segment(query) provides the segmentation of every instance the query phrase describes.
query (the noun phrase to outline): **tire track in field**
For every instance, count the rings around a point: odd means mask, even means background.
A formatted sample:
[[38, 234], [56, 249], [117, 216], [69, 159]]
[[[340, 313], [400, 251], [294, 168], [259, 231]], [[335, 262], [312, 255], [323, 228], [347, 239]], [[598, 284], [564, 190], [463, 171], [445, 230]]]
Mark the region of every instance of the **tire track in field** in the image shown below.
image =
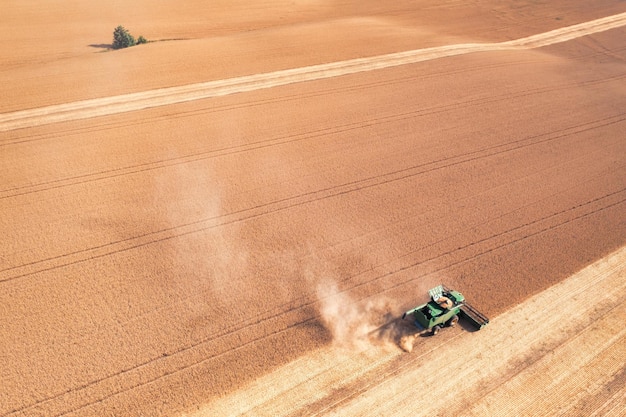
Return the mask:
[[[90, 123], [88, 127], [78, 127], [56, 130], [52, 133], [32, 133], [4, 139], [0, 138], [0, 147], [28, 143], [45, 140], [52, 140], [72, 135], [85, 134], [154, 123], [164, 120], [180, 119], [200, 115], [229, 111], [243, 108], [247, 108], [324, 96], [342, 92], [353, 92], [369, 88], [374, 88], [399, 84], [407, 82], [460, 74], [481, 70], [511, 67], [518, 67], [522, 65], [530, 65], [542, 63], [542, 59], [525, 59], [501, 63], [479, 64], [474, 66], [408, 76], [390, 78], [334, 88], [319, 89], [312, 92], [306, 92], [256, 100], [235, 104], [207, 106], [190, 110], [183, 110], [163, 115], [148, 116], [128, 121], [114, 121], [95, 123]], [[567, 57], [573, 60], [581, 60], [606, 55], [607, 50], [603, 50]], [[625, 48], [608, 50], [608, 53], [624, 52]], [[623, 76], [605, 78], [605, 81], [611, 81], [625, 77]], [[603, 82], [603, 79], [589, 81], [589, 83]], [[565, 88], [575, 84], [562, 84], [561, 87]], [[582, 83], [575, 86], [587, 85], [587, 83]]]
[[362, 179], [273, 201], [226, 214], [171, 227], [140, 235], [79, 250], [72, 252], [11, 267], [0, 270], [0, 284], [27, 277], [40, 273], [126, 251], [226, 225], [240, 222], [325, 199], [412, 178], [416, 176], [502, 154], [560, 139], [576, 134], [619, 123], [623, 123], [626, 119], [622, 116], [616, 116], [588, 123], [574, 127], [538, 135], [465, 153]]
[[204, 107], [178, 111], [164, 115], [142, 117], [141, 119], [134, 119], [130, 121], [112, 121], [97, 123], [91, 123], [86, 127], [68, 128], [54, 131], [54, 133], [31, 133], [5, 139], [0, 138], [0, 147], [33, 142], [43, 140], [51, 140], [72, 135], [84, 134], [115, 129], [119, 128], [149, 124], [163, 120], [169, 120], [247, 108], [325, 96], [340, 93], [357, 91], [369, 88], [375, 88], [399, 84], [412, 81], [466, 73], [481, 70], [511, 67], [516, 67], [520, 65], [531, 65], [541, 63], [543, 60], [536, 59], [530, 60], [526, 59], [495, 64], [482, 64], [470, 67], [449, 69], [445, 71], [423, 74], [390, 78], [331, 88], [324, 88], [313, 91], [294, 94], [288, 94], [234, 104], [214, 105]]
[[[0, 200], [13, 197], [96, 181], [183, 164], [244, 152], [273, 147], [324, 136], [346, 132], [418, 117], [422, 117], [475, 106], [495, 103], [536, 94], [542, 94], [567, 89], [573, 86], [590, 86], [623, 79], [626, 75], [619, 75], [582, 82], [569, 83], [520, 91], [513, 94], [509, 93], [445, 104], [392, 115], [364, 120], [291, 135], [268, 139], [181, 156], [96, 172], [68, 177], [0, 190]], [[298, 96], [290, 96], [287, 100], [302, 98]], [[327, 94], [335, 93], [336, 89], [328, 90]], [[361, 86], [350, 89], [358, 90]], [[199, 111], [191, 111], [194, 115]], [[608, 117], [602, 120], [612, 119]], [[215, 109], [210, 111], [220, 111]], [[614, 117], [625, 115], [621, 114]]]
[[[449, 264], [438, 270], [446, 269], [464, 262], [468, 262], [478, 257], [498, 249], [527, 238], [530, 236], [535, 236], [546, 231], [550, 231], [559, 226], [589, 216], [606, 209], [614, 209], [618, 204], [623, 204], [624, 200], [617, 201], [613, 198], [626, 190], [622, 190], [606, 196], [594, 199], [571, 209], [570, 211], [579, 209], [587, 204], [596, 204], [606, 197], [611, 197], [611, 201], [605, 202], [604, 206], [594, 209], [588, 210], [572, 219], [569, 215], [559, 220], [556, 225], [551, 221], [552, 215], [527, 224], [516, 227], [493, 236], [493, 239], [500, 240], [494, 248], [482, 247], [489, 239], [483, 239], [486, 241], [474, 246], [474, 242], [457, 249], [441, 254], [446, 258], [440, 258]], [[306, 316], [310, 314], [313, 302], [309, 300], [303, 300], [304, 306], [300, 306], [292, 302], [287, 307], [289, 313], [285, 313], [285, 308], [279, 308], [274, 311], [274, 315], [262, 320], [268, 324], [262, 329], [248, 329], [252, 324], [246, 322], [244, 327], [240, 329], [233, 327], [231, 333], [242, 334], [247, 335], [243, 339], [252, 337], [252, 340], [248, 339], [246, 344], [250, 345], [276, 334], [266, 330], [269, 329], [277, 329], [277, 332], [285, 332], [295, 328], [305, 323], [309, 323], [316, 318], [311, 316], [302, 322], [302, 315]], [[101, 383], [108, 386], [112, 385], [119, 389], [118, 393], [129, 391], [137, 387], [143, 386], [159, 379], [168, 377], [184, 370], [203, 363], [204, 359], [192, 359], [195, 358], [206, 358], [206, 355], [197, 353], [183, 353], [193, 349], [202, 349], [202, 352], [216, 353], [209, 347], [198, 347], [198, 345], [194, 345], [183, 350], [179, 353], [185, 355], [180, 361], [173, 360], [171, 367], [168, 359], [156, 358], [149, 363], [143, 364], [140, 367], [136, 368], [139, 373], [147, 366], [157, 368], [152, 371], [148, 372], [149, 378], [153, 378], [153, 373], [164, 373], [164, 375], [160, 376], [155, 379], [151, 379], [146, 382], [142, 382], [135, 386], [125, 389], [126, 382], [120, 383], [109, 384], [107, 378], [122, 378], [126, 376], [126, 372], [132, 372], [132, 370], [125, 370], [121, 373], [103, 379], [94, 383], [98, 385]], [[411, 265], [398, 269], [395, 263], [393, 268], [387, 268], [387, 270], [395, 268], [393, 272], [375, 276], [374, 278], [362, 283], [357, 283], [357, 286], [349, 287], [343, 291], [348, 291], [359, 286], [366, 285], [374, 280], [385, 278], [402, 271], [409, 270], [415, 266], [422, 265], [430, 259], [421, 259], [416, 262], [414, 258]], [[541, 227], [539, 231], [534, 231], [530, 234], [523, 232], [522, 227], [530, 225], [537, 226], [542, 219], [551, 224]], [[61, 398], [78, 397], [83, 398], [83, 387], [77, 387], [67, 394], [61, 394]], [[524, 234], [517, 236], [516, 241], [508, 241], [502, 242], [501, 237], [506, 233], [512, 231]], [[220, 336], [214, 335], [212, 336], [227, 338], [230, 340], [242, 340], [234, 334], [226, 334]], [[483, 251], [478, 253], [473, 253], [472, 256], [468, 256], [460, 249], [469, 249]], [[71, 402], [60, 399], [50, 401], [56, 403], [72, 404]], [[94, 395], [101, 395], [90, 385], [86, 385], [84, 389], [89, 390], [94, 389]], [[406, 285], [411, 282], [396, 283], [395, 287]], [[95, 404], [103, 399], [97, 399], [84, 406], [89, 406], [89, 404]], [[203, 343], [208, 344], [214, 343], [211, 337]], [[235, 346], [236, 342], [225, 342], [229, 346]], [[162, 369], [160, 364], [167, 363], [167, 369]], [[557, 213], [554, 215], [561, 215], [569, 211], [565, 209], [563, 212]], [[182, 362], [188, 365], [182, 368], [178, 368]], [[139, 375], [131, 379], [136, 383], [139, 377]], [[222, 355], [229, 353], [225, 351], [219, 354]], [[106, 398], [118, 395], [114, 393]], [[459, 254], [462, 254], [462, 259], [459, 260]], [[45, 408], [46, 404], [38, 404]], [[179, 355], [178, 351], [172, 355]], [[49, 413], [49, 415], [58, 415], [53, 413]], [[274, 326], [274, 321], [279, 322]], [[438, 257], [429, 260], [440, 259]], [[450, 264], [450, 260], [455, 261]], [[425, 275], [420, 275], [419, 279]], [[252, 336], [247, 336], [249, 332]], [[215, 359], [210, 357], [208, 360]], [[89, 394], [85, 397], [89, 398]]]
[[[89, 383], [10, 411], [2, 416], [17, 416], [35, 408], [46, 411], [47, 415], [61, 416], [70, 414], [120, 394], [155, 382], [206, 362], [217, 359], [235, 349], [240, 349], [244, 347], [319, 319], [316, 312], [302, 320], [301, 315], [307, 316], [306, 311], [313, 310], [317, 300], [304, 299], [302, 304], [295, 306], [293, 301], [283, 306], [275, 308], [266, 315], [252, 319], [240, 327], [232, 326], [189, 346], [184, 346], [164, 357], [159, 357]], [[625, 203], [626, 199], [622, 199], [562, 220], [542, 226], [537, 230], [481, 250], [468, 256], [464, 256], [413, 278], [385, 288], [384, 293], [455, 266], [471, 261], [494, 251], [544, 233]], [[523, 228], [541, 223], [600, 201], [602, 197], [525, 224], [435, 256], [425, 260], [421, 260], [386, 272], [371, 279], [344, 289], [340, 293], [347, 293], [362, 286], [400, 272], [406, 271], [428, 262], [446, 258], [455, 253], [460, 253], [468, 249]], [[112, 391], [102, 396], [100, 384], [110, 385]], [[170, 361], [174, 363], [173, 369], [160, 369], [160, 365]], [[351, 394], [332, 405], [334, 407], [353, 397]], [[73, 396], [82, 404], [77, 407], [71, 405]], [[207, 345], [220, 342], [221, 349]], [[148, 366], [157, 367], [150, 372], [145, 372]], [[361, 301], [363, 297], [354, 299], [355, 304]], [[143, 375], [132, 375], [136, 371]], [[178, 356], [189, 355], [187, 359]], [[112, 381], [119, 377], [124, 380]], [[614, 194], [622, 193], [626, 190], [622, 190]], [[392, 369], [392, 374], [397, 371]]]
[[[168, 373], [165, 376], [171, 375], [172, 373], [179, 372], [179, 370], [176, 370], [176, 371]], [[248, 343], [253, 343], [258, 340], [262, 340], [260, 339], [255, 339], [251, 341]], [[302, 322], [294, 324], [296, 325], [303, 324], [301, 323]], [[150, 382], [149, 380], [149, 382], [145, 382], [144, 385]], [[194, 366], [193, 364], [189, 366]], [[263, 336], [266, 337], [268, 336]], [[185, 369], [187, 368], [182, 368]], [[470, 257], [469, 259], [471, 259]], [[130, 389], [132, 389], [131, 387]]]
[[[447, 252], [430, 259], [420, 259], [419, 261], [409, 260], [409, 262], [415, 262], [407, 266], [403, 266], [398, 270], [396, 260], [388, 263], [396, 263], [396, 265], [386, 269], [386, 271], [391, 271], [381, 276], [377, 276], [364, 282], [360, 282], [353, 286], [355, 288], [362, 286], [377, 280], [411, 268], [442, 257], [447, 257], [464, 249], [472, 248], [490, 240], [522, 229], [528, 226], [537, 224], [542, 221], [553, 218], [567, 212], [576, 211], [591, 204], [596, 204], [601, 201], [609, 198], [609, 201], [604, 201], [603, 206], [594, 208], [579, 216], [575, 219], [567, 218], [563, 221], [558, 221], [556, 226], [541, 229], [538, 233], [526, 234], [520, 239], [515, 240], [518, 241], [523, 240], [529, 236], [538, 234], [546, 230], [550, 230], [563, 224], [566, 224], [577, 219], [586, 217], [600, 211], [614, 207], [624, 202], [623, 195], [621, 200], [615, 202], [615, 197], [617, 197], [626, 190], [616, 191], [602, 197], [593, 199], [578, 205], [553, 214], [526, 224], [517, 226], [511, 229], [503, 231], [494, 235], [469, 244]], [[269, 316], [265, 315], [260, 316], [262, 321], [274, 319], [285, 314], [284, 306], [288, 306], [289, 312], [295, 312], [296, 318], [300, 317], [298, 311], [302, 310], [303, 307], [299, 306], [293, 307], [294, 303], [295, 302], [291, 301], [287, 305], [268, 311]], [[444, 269], [475, 258], [482, 255], [479, 253], [464, 259], [459, 262], [453, 263], [437, 270]], [[505, 242], [504, 244], [481, 253], [488, 253], [512, 243], [513, 242]], [[301, 300], [295, 300], [304, 303], [311, 306], [312, 302], [306, 298]], [[216, 337], [225, 337], [224, 333], [219, 335], [212, 335], [209, 339]], [[290, 327], [296, 326], [302, 322], [295, 321]], [[371, 268], [373, 272], [382, 265]], [[365, 272], [356, 275], [368, 275], [366, 270]], [[406, 254], [400, 257], [406, 259], [408, 255]], [[232, 332], [239, 331], [235, 327]], [[275, 327], [280, 328], [280, 323]], [[411, 252], [414, 253], [420, 250], [416, 250]], [[399, 286], [395, 285], [390, 289]], [[398, 285], [403, 285], [406, 283], [401, 283]], [[208, 344], [211, 340], [207, 340]], [[350, 290], [349, 287], [346, 291]], [[345, 281], [351, 281], [349, 279]], [[270, 326], [271, 328], [275, 326]], [[247, 327], [248, 325], [243, 326]]]
[[626, 12], [578, 24], [515, 40], [496, 43], [472, 43], [448, 45], [389, 54], [366, 58], [361, 58], [245, 76], [174, 87], [156, 89], [142, 92], [80, 101], [0, 114], [0, 132], [61, 122], [109, 115], [233, 94], [258, 90], [296, 83], [319, 80], [362, 72], [382, 69], [470, 53], [528, 49], [533, 49], [620, 27], [626, 25]]

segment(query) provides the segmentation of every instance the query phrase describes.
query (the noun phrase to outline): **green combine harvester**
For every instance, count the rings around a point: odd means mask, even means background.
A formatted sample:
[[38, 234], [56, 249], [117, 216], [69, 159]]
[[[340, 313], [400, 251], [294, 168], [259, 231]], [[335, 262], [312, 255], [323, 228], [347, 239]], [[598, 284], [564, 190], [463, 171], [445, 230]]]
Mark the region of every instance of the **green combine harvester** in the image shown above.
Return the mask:
[[465, 298], [460, 292], [449, 289], [442, 284], [428, 291], [431, 299], [428, 303], [418, 306], [404, 313], [402, 317], [404, 319], [408, 316], [413, 315], [415, 325], [421, 329], [430, 329], [434, 336], [445, 326], [455, 326], [458, 322], [460, 317], [472, 324], [479, 330], [490, 322], [488, 318], [466, 302]]

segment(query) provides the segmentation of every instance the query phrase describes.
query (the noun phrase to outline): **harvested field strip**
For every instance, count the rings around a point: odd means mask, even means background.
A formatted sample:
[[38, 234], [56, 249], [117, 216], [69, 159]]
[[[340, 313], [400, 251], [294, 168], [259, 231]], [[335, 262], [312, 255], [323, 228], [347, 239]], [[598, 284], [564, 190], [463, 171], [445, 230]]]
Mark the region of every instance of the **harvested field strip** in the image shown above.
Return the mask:
[[589, 410], [589, 414], [585, 414], [591, 417], [622, 417], [623, 413], [626, 408], [626, 390], [620, 389], [620, 387], [626, 386], [626, 370], [622, 369], [621, 373], [615, 378], [615, 384], [611, 383], [614, 388], [615, 393], [598, 406], [595, 397], [590, 398], [585, 404], [580, 406], [581, 414]]
[[163, 120], [182, 119], [199, 115], [223, 112], [237, 109], [263, 106], [269, 104], [291, 102], [313, 97], [323, 97], [338, 93], [356, 91], [378, 87], [402, 84], [408, 81], [428, 79], [471, 72], [478, 70], [484, 70], [524, 65], [534, 65], [541, 62], [541, 60], [521, 60], [519, 61], [494, 64], [488, 64], [473, 66], [469, 68], [456, 68], [435, 73], [416, 76], [389, 78], [379, 81], [363, 83], [356, 85], [333, 88], [318, 89], [313, 92], [305, 92], [297, 94], [285, 95], [233, 105], [214, 105], [186, 110], [182, 110], [163, 116], [145, 116], [138, 120], [134, 119], [130, 122], [91, 122], [87, 128], [55, 129], [54, 135], [33, 133], [28, 134], [26, 130], [21, 132], [19, 136], [4, 139], [0, 138], [0, 146], [4, 146], [46, 140], [53, 140], [67, 137], [76, 134], [82, 134], [116, 129], [120, 127], [146, 125]]
[[435, 73], [406, 77], [386, 78], [382, 80], [365, 82], [355, 85], [332, 88], [321, 88], [314, 91], [283, 95], [237, 104], [200, 107], [195, 107], [191, 110], [183, 110], [163, 116], [145, 117], [139, 120], [134, 119], [127, 124], [117, 121], [113, 122], [89, 123], [89, 128], [55, 129], [54, 138], [47, 134], [27, 133], [27, 131], [20, 132], [19, 137], [4, 139], [0, 138], [0, 146], [43, 140], [50, 140], [60, 137], [65, 137], [75, 134], [116, 129], [122, 126], [132, 126], [150, 124], [155, 121], [184, 118], [211, 113], [215, 113], [237, 109], [251, 107], [263, 106], [268, 104], [289, 102], [311, 97], [323, 97], [340, 92], [347, 92], [399, 84], [419, 79], [437, 78], [443, 75], [453, 75], [471, 72], [478, 70], [484, 70], [524, 65], [534, 65], [543, 61], [536, 59], [510, 62], [483, 64], [466, 68], [454, 68]]
[[[49, 409], [48, 415], [63, 415], [69, 412], [74, 412], [104, 399], [172, 375], [182, 371], [218, 358], [234, 349], [240, 349], [246, 346], [306, 324], [318, 319], [314, 308], [316, 301], [310, 300], [294, 300], [289, 303], [259, 316], [226, 328], [221, 332], [210, 335], [195, 344], [181, 347], [175, 351], [169, 352], [165, 358], [161, 356], [114, 374], [101, 378], [83, 386], [79, 386], [69, 392], [60, 393], [10, 412], [7, 416], [33, 409]], [[555, 224], [551, 222], [530, 233], [526, 232], [504, 243], [480, 249], [470, 255], [446, 264], [428, 273], [430, 275], [476, 258], [504, 247], [606, 209], [625, 204], [626, 198], [621, 199], [572, 217], [568, 216]], [[433, 258], [403, 266], [363, 282], [359, 282], [346, 288], [342, 292], [353, 291], [359, 287], [402, 271], [411, 269], [423, 263], [437, 259], [446, 259], [449, 255], [478, 246], [495, 238], [560, 215], [597, 202], [605, 198], [613, 197], [626, 191], [623, 190], [612, 195], [590, 201], [581, 206], [552, 215], [481, 241], [474, 242], [461, 248], [439, 255]], [[409, 286], [416, 280], [423, 278], [423, 274], [385, 288], [387, 292], [396, 287]], [[64, 404], [76, 404], [76, 400], [84, 406], [64, 411]], [[102, 397], [101, 392], [108, 392], [107, 397]]]
[[[579, 337], [588, 330], [579, 322], [592, 323], [589, 317], [598, 317], [594, 315], [584, 316], [586, 310], [598, 310], [598, 306], [588, 294], [582, 297], [590, 305], [577, 311], [583, 316], [571, 321], [565, 320], [566, 323], [560, 323], [561, 318], [557, 311], [550, 310], [541, 312], [541, 317], [536, 313], [537, 307], [530, 310], [524, 321], [518, 316], [524, 304], [514, 310], [516, 314], [508, 312], [496, 319], [502, 324], [503, 331], [496, 340], [486, 337], [483, 333], [471, 334], [458, 334], [455, 340], [449, 341], [448, 346], [454, 348], [457, 343], [462, 345], [457, 352], [457, 366], [454, 366], [456, 378], [451, 378], [441, 389], [449, 388], [442, 395], [457, 396], [460, 391], [448, 385], [462, 379], [464, 387], [468, 388], [463, 394], [466, 403], [458, 401], [446, 410], [445, 415], [457, 415], [464, 412], [469, 401], [473, 401], [481, 396], [480, 390], [481, 384], [472, 385], [471, 382], [477, 378], [486, 377], [485, 386], [500, 387], [502, 382], [508, 380], [511, 376], [519, 374], [517, 368], [526, 369], [530, 365], [532, 370], [538, 358], [552, 357], [551, 353], [558, 349], [564, 343], [568, 343], [573, 330]], [[395, 407], [387, 408], [387, 410], [393, 410], [394, 414], [402, 415], [406, 414], [402, 406], [403, 402], [413, 394], [414, 385], [410, 384], [408, 379], [400, 375], [405, 383], [400, 384], [402, 388], [394, 391], [396, 398], [399, 397], [400, 401]], [[481, 353], [488, 352], [499, 357], [499, 360], [494, 361], [486, 360], [486, 368], [478, 372], [474, 366], [469, 364], [473, 355], [478, 355], [474, 358], [478, 363], [483, 357]], [[608, 308], [603, 308], [601, 312], [603, 319], [602, 324], [605, 328], [610, 327], [614, 333], [616, 329], [612, 326], [612, 313], [618, 312], [620, 307], [615, 305]], [[394, 372], [380, 377], [374, 386], [395, 385], [391, 381], [399, 375], [397, 368], [393, 368]], [[440, 358], [425, 366], [438, 367], [439, 360], [443, 360], [439, 356], [442, 351], [447, 351], [443, 345], [438, 349], [429, 350], [429, 355]], [[401, 367], [407, 370], [411, 365], [420, 366], [422, 361], [428, 361], [427, 357], [420, 360], [410, 360], [406, 363], [402, 363]], [[539, 355], [533, 356], [530, 352], [521, 353], [533, 343], [537, 346], [541, 346]], [[428, 415], [436, 412], [433, 404], [424, 404], [425, 411], [421, 406], [422, 415]], [[559, 308], [563, 307], [561, 300], [565, 297], [578, 295], [555, 290], [559, 297]], [[537, 390], [536, 397], [541, 397], [544, 393], [544, 384], [536, 384], [532, 386]], [[365, 392], [361, 391], [343, 400], [344, 404], [354, 400], [358, 402], [358, 397]], [[528, 344], [522, 343], [510, 346], [518, 341], [517, 335], [525, 335], [521, 338], [534, 341]], [[556, 333], [561, 338], [557, 340], [542, 340], [544, 336]], [[547, 297], [541, 303], [536, 300], [530, 300], [535, 306], [549, 303], [552, 297]], [[498, 365], [502, 366], [502, 362], [510, 361], [510, 363], [504, 366], [504, 372], [500, 369], [503, 375], [498, 375]], [[620, 270], [619, 266], [606, 269], [607, 273], [612, 274]], [[482, 339], [479, 343], [471, 343], [467, 337], [478, 337]], [[514, 348], [514, 355], [502, 355], [497, 352], [509, 351]], [[368, 407], [373, 406], [375, 410], [384, 411], [378, 405], [368, 404]], [[522, 326], [517, 331], [508, 326], [508, 322], [513, 326]], [[431, 372], [426, 372], [425, 375], [434, 375], [437, 371], [431, 368]], [[427, 377], [415, 379], [426, 383], [428, 388]], [[539, 373], [539, 378], [545, 378], [545, 373]], [[621, 335], [614, 336], [613, 340], [623, 336], [623, 331]], [[562, 330], [559, 326], [567, 327], [568, 331]], [[610, 290], [619, 292], [619, 287]], [[476, 395], [472, 396], [469, 391], [474, 391]], [[589, 291], [591, 287], [590, 283], [586, 290]], [[469, 343], [472, 348], [462, 343]], [[429, 383], [436, 383], [436, 378]], [[592, 283], [597, 283], [597, 280], [592, 280]], [[510, 336], [516, 333], [516, 337]], [[566, 368], [570, 363], [566, 362]], [[542, 323], [537, 323], [540, 319]], [[465, 363], [464, 367], [461, 362]], [[372, 388], [371, 384], [368, 389]]]
[[[139, 119], [135, 119], [130, 123], [115, 122], [97, 123], [90, 123], [88, 128], [56, 129], [53, 138], [48, 134], [29, 134], [24, 131], [18, 137], [0, 138], [0, 146], [5, 146], [32, 142], [42, 140], [53, 140], [57, 138], [65, 138], [74, 134], [82, 134], [114, 129], [121, 127], [151, 124], [157, 121], [184, 118], [239, 109], [300, 100], [313, 97], [322, 97], [338, 93], [359, 91], [376, 87], [389, 86], [415, 80], [424, 80], [465, 73], [524, 65], [530, 66], [543, 62], [538, 59], [493, 64], [477, 65], [469, 68], [449, 70], [430, 74], [421, 73], [417, 76], [391, 78], [384, 81], [371, 82], [328, 89], [321, 89], [314, 92], [291, 95], [286, 95], [276, 98], [253, 101], [235, 105], [209, 106], [192, 110], [181, 111], [163, 116], [152, 117], [148, 116]], [[482, 99], [458, 102], [466, 105], [495, 102], [516, 97], [522, 97], [532, 94], [537, 94], [583, 86], [592, 85], [623, 79], [623, 74], [619, 76], [589, 80], [582, 83], [565, 83], [548, 87], [536, 88], [514, 93], [496, 95]], [[424, 114], [438, 113], [440, 109], [446, 110], [448, 106], [442, 107], [427, 107], [423, 109]], [[601, 51], [591, 55], [580, 55], [576, 58], [581, 59], [604, 54]]]
[[[618, 307], [606, 310], [600, 318], [587, 329], [553, 350], [551, 354], [545, 356], [487, 395], [467, 414], [479, 416], [497, 413], [500, 416], [539, 415], [548, 410], [559, 410], [555, 415], [570, 415], [589, 395], [593, 395], [603, 386], [616, 377], [624, 367], [623, 359], [626, 355], [626, 328], [615, 329], [615, 323], [626, 320], [622, 307]], [[525, 398], [513, 404], [509, 399], [520, 392], [528, 393]], [[563, 362], [562, 366], [555, 370], [553, 356], [559, 357]], [[561, 398], [569, 398], [564, 404]], [[592, 355], [581, 355], [581, 352]]]
[[[261, 106], [269, 104], [300, 100], [304, 98], [323, 96], [340, 92], [358, 91], [363, 89], [401, 84], [407, 81], [435, 79], [445, 76], [456, 75], [465, 73], [526, 65], [533, 66], [544, 61], [542, 59], [526, 59], [501, 63], [476, 64], [467, 68], [448, 68], [432, 73], [421, 73], [417, 76], [388, 78], [383, 81], [370, 82], [330, 89], [320, 89], [313, 92], [285, 95], [234, 105], [213, 105], [202, 108], [194, 108], [194, 110], [182, 110], [163, 116], [145, 116], [140, 119], [129, 122], [123, 122], [119, 121], [102, 123], [91, 122], [88, 128], [56, 129], [53, 137], [48, 134], [28, 133], [24, 130], [16, 137], [0, 138], [0, 146], [18, 144], [44, 140], [53, 140], [77, 134], [81, 134], [118, 129], [119, 127], [145, 125], [164, 120], [179, 119], [212, 113], [222, 112], [242, 108]], [[623, 47], [610, 50], [602, 49], [592, 53], [579, 53], [568, 58], [574, 60], [582, 60], [605, 55], [609, 53], [615, 54], [624, 50]], [[566, 88], [572, 84], [563, 84], [559, 87]], [[592, 80], [590, 84], [596, 84]], [[598, 78], [598, 82], [603, 80]]]
[[[619, 295], [626, 289], [624, 264], [626, 249], [622, 249], [493, 319], [489, 326], [477, 333], [450, 331], [441, 338], [417, 340], [414, 352], [407, 354], [374, 346], [366, 352], [358, 353], [329, 348], [314, 352], [265, 376], [234, 393], [211, 403], [198, 412], [190, 415], [195, 417], [217, 415], [294, 416], [379, 414], [384, 415], [432, 415], [453, 416], [462, 414], [477, 415], [554, 415], [559, 409], [566, 414], [595, 396], [599, 387], [624, 373], [623, 353], [626, 346], [626, 329], [614, 325], [625, 320], [624, 301]], [[616, 392], [601, 400], [589, 411], [613, 409], [623, 401], [624, 385], [614, 385]], [[435, 402], [416, 394], [417, 386], [442, 400]], [[454, 373], [454, 377], [435, 378], [443, 364]], [[548, 390], [546, 385], [554, 385], [555, 391]], [[363, 371], [364, 364], [374, 365]], [[445, 408], [439, 407], [443, 400]]]
[[[482, 333], [464, 334], [451, 343], [450, 350], [456, 351], [455, 358], [448, 356], [445, 348], [432, 352], [431, 357], [412, 364], [418, 369], [405, 375], [387, 376], [375, 387], [378, 393], [374, 398], [379, 397], [384, 392], [393, 392], [392, 398], [388, 400], [392, 405], [372, 401], [365, 395], [348, 398], [338, 415], [353, 415], [356, 409], [364, 407], [375, 412], [390, 412], [394, 415], [412, 415], [404, 405], [415, 395], [413, 381], [419, 380], [425, 384], [424, 389], [441, 391], [441, 400], [451, 405], [442, 414], [452, 416], [464, 413], [469, 405], [473, 404], [487, 392], [506, 383], [513, 377], [530, 368], [529, 373], [537, 380], [541, 380], [547, 376], [535, 368], [542, 359], [550, 360], [563, 353], [562, 346], [569, 343], [569, 338], [575, 333], [574, 341], [586, 341], [586, 334], [597, 328], [604, 329], [612, 342], [624, 337], [624, 332], [615, 328], [613, 321], [614, 314], [623, 316], [623, 301], [614, 298], [610, 302], [613, 308], [598, 308], [599, 299], [590, 294], [554, 290], [551, 297], [538, 302], [536, 298], [530, 301], [534, 308], [524, 313], [519, 309], [515, 309], [515, 314], [506, 314], [497, 318], [502, 321], [497, 335], [486, 336]], [[452, 365], [458, 378], [451, 378], [445, 382], [435, 379], [428, 379], [425, 375], [435, 375], [440, 360]], [[526, 395], [522, 394], [520, 398], [528, 398], [532, 403], [539, 402], [545, 396], [546, 384], [537, 383], [524, 386]], [[436, 404], [418, 401], [421, 415], [431, 415], [441, 411]], [[617, 285], [610, 287], [601, 286], [613, 296], [625, 287], [616, 281], [621, 275], [612, 269], [613, 275], [609, 281]], [[555, 404], [547, 405], [535, 411], [539, 415], [553, 416], [555, 411]], [[584, 307], [568, 308], [568, 303], [561, 300], [581, 294], [575, 303], [585, 303]], [[567, 311], [576, 311], [581, 315], [572, 319], [564, 319], [561, 308]], [[573, 372], [575, 365], [560, 357], [563, 362], [560, 368]], [[524, 415], [523, 407], [515, 408], [516, 402], [511, 402], [512, 415]], [[591, 356], [604, 354], [604, 344], [596, 350], [586, 353]], [[558, 299], [557, 308], [547, 309], [543, 307], [553, 299]], [[596, 294], [591, 284], [585, 292]], [[458, 381], [463, 381], [464, 390], [458, 390]], [[477, 369], [476, 363], [483, 363], [484, 369]], [[564, 402], [568, 403], [571, 397], [566, 396]], [[393, 391], [388, 386], [400, 387]], [[597, 285], [599, 280], [591, 280]], [[480, 338], [472, 341], [467, 338]], [[577, 372], [585, 372], [579, 368]]]
[[300, 100], [304, 98], [324, 96], [341, 92], [359, 91], [363, 89], [401, 84], [408, 81], [436, 78], [442, 76], [462, 74], [479, 70], [485, 70], [524, 65], [534, 65], [543, 61], [536, 59], [528, 60], [529, 59], [496, 64], [491, 63], [474, 66], [467, 68], [454, 68], [435, 73], [423, 74], [416, 76], [389, 78], [383, 80], [366, 82], [357, 85], [320, 89], [314, 91], [268, 98], [235, 105], [207, 106], [178, 112], [164, 116], [145, 117], [140, 120], [134, 120], [130, 123], [126, 124], [119, 122], [90, 123], [88, 128], [55, 129], [55, 137], [50, 138], [48, 134], [27, 134], [27, 130], [20, 133], [19, 137], [4, 139], [0, 138], [0, 146], [43, 140], [51, 140], [57, 137], [64, 137], [75, 134], [115, 129], [121, 126], [132, 126], [149, 124], [159, 120], [180, 119], [201, 114], [215, 113], [242, 108], [262, 106], [267, 104], [280, 103]]
[[143, 92], [44, 107], [37, 109], [23, 110], [0, 115], [0, 131], [7, 131], [53, 123], [102, 116], [191, 101], [268, 88], [300, 82], [310, 81], [409, 64], [475, 52], [498, 51], [537, 48], [574, 39], [583, 36], [620, 27], [626, 24], [626, 13], [619, 14], [548, 32], [511, 41], [489, 44], [458, 44], [390, 54], [375, 57], [354, 59], [332, 63], [246, 76], [223, 80], [159, 89]]

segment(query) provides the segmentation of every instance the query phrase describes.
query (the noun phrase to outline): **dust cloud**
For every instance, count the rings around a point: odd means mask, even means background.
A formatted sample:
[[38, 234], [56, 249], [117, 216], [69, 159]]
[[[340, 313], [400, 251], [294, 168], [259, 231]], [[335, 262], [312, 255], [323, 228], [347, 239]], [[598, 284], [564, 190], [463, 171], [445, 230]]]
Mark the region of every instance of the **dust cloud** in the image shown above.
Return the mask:
[[[183, 294], [186, 307], [198, 317], [214, 316], [231, 310], [231, 305], [236, 305], [240, 287], [235, 284], [237, 277], [245, 276], [248, 269], [248, 253], [238, 239], [239, 233], [237, 225], [223, 224], [226, 213], [223, 204], [223, 184], [211, 168], [201, 164], [178, 164], [162, 169], [154, 178], [154, 188], [151, 221], [157, 223], [152, 227], [163, 232], [173, 231], [174, 239], [167, 240], [163, 246], [159, 262], [165, 265], [162, 269], [170, 272], [164, 281], [164, 285]], [[215, 297], [215, 301], [208, 303], [208, 297]]]
[[321, 321], [332, 336], [332, 342], [336, 347], [363, 351], [374, 345], [397, 346], [399, 338], [399, 332], [395, 323], [398, 314], [394, 311], [392, 300], [385, 297], [379, 296], [359, 301], [354, 301], [346, 291], [340, 291], [335, 282], [326, 282], [318, 285], [317, 292]]

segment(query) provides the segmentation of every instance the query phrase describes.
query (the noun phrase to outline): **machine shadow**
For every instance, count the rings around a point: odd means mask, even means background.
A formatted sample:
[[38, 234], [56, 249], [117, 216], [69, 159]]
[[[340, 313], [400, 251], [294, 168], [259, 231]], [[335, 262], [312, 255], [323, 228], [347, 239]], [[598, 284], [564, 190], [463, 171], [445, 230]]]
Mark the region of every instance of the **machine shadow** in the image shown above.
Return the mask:
[[111, 44], [89, 44], [88, 46], [93, 48], [104, 49], [113, 49], [113, 45]]

